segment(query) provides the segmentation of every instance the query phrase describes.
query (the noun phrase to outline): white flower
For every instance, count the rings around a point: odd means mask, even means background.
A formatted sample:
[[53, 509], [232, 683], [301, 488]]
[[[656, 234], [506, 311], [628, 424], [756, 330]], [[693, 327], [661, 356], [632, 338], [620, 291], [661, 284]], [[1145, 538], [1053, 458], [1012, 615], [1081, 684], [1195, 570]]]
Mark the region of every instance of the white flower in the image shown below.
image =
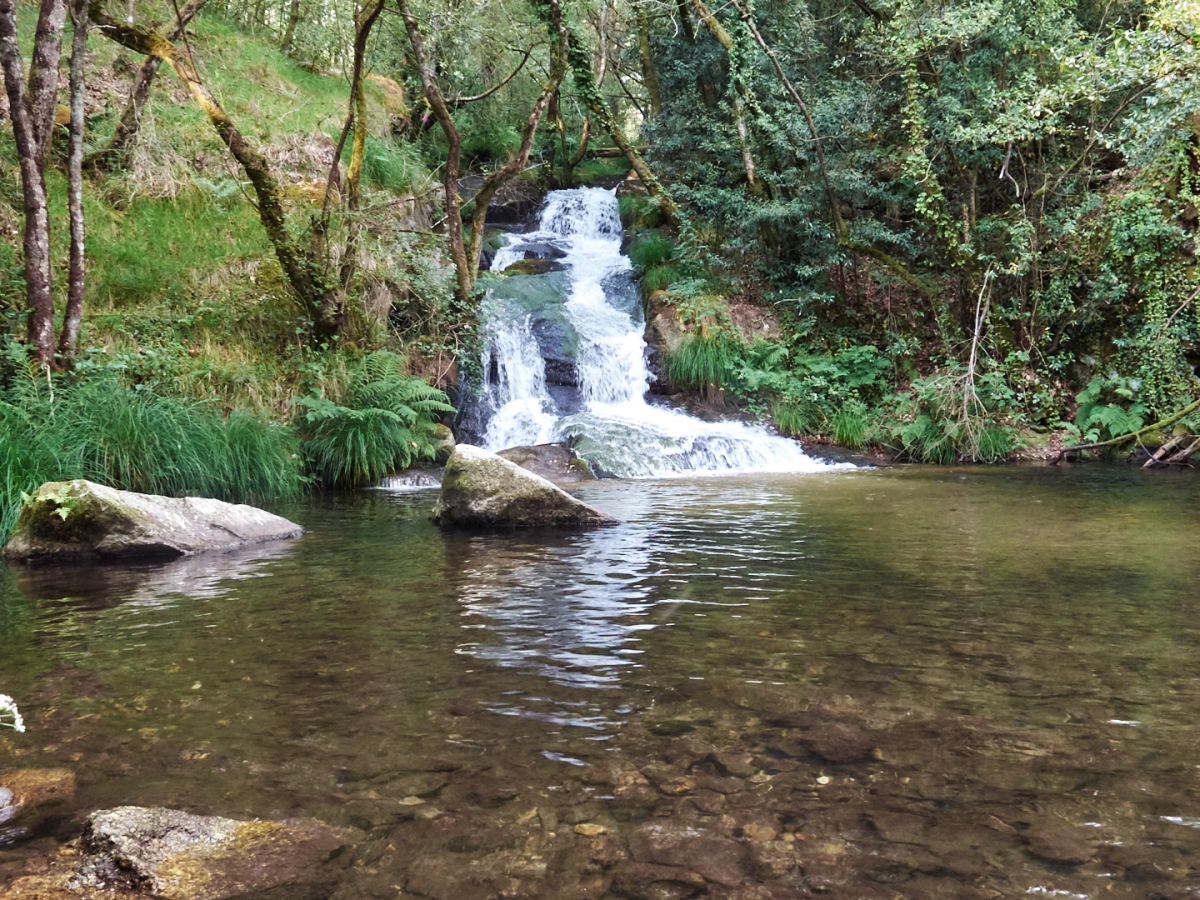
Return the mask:
[[24, 732], [25, 730], [23, 719], [14, 700], [9, 695], [0, 694], [0, 714], [8, 713], [12, 715], [13, 719], [11, 727], [18, 732]]

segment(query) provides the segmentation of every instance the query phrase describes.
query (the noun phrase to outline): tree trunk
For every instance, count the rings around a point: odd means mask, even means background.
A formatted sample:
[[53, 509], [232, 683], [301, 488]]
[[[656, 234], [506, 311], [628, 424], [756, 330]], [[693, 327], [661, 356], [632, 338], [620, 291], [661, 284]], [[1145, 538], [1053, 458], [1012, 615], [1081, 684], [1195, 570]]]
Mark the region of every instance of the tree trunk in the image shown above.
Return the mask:
[[[91, 161], [106, 163], [123, 164], [138, 133], [145, 104], [149, 97], [153, 81], [161, 63], [159, 58], [148, 55], [140, 68], [132, 86], [128, 100], [108, 148], [93, 156]], [[180, 12], [165, 35], [168, 41], [176, 40], [190, 21], [204, 5], [207, 0], [191, 0]]]
[[30, 95], [26, 97], [22, 55], [18, 40], [14, 0], [0, 0], [0, 61], [10, 108], [10, 116], [20, 167], [25, 218], [23, 244], [27, 304], [30, 311], [27, 324], [29, 341], [39, 363], [45, 366], [53, 365], [54, 340], [53, 323], [54, 310], [48, 209], [44, 173], [45, 152], [48, 145], [56, 103], [57, 71], [58, 60], [54, 50], [61, 50], [61, 29], [65, 19], [65, 7], [57, 0], [42, 0], [30, 77]]
[[776, 56], [764, 39], [755, 24], [748, 7], [744, 7], [738, 0], [731, 0], [732, 4], [738, 12], [758, 44], [771, 61], [781, 81], [803, 114], [813, 139], [817, 155], [820, 172], [831, 208], [831, 220], [835, 236], [843, 243], [846, 239], [846, 229], [828, 171], [821, 140], [814, 121], [807, 106], [784, 72]]
[[[89, 11], [93, 22], [112, 40], [136, 52], [157, 57], [170, 66], [185, 84], [206, 114], [217, 133], [241, 166], [256, 193], [259, 217], [289, 283], [305, 309], [313, 318], [314, 336], [320, 340], [334, 336], [340, 323], [333, 312], [341, 308], [336, 288], [327, 283], [322, 262], [299, 248], [288, 231], [278, 188], [264, 157], [250, 146], [230, 118], [200, 79], [189, 58], [163, 37], [146, 29], [127, 26], [112, 19], [103, 9], [102, 0], [91, 0]], [[9, 3], [13, 0], [0, 0], [0, 4]]]
[[651, 118], [657, 117], [661, 111], [662, 105], [661, 93], [653, 63], [651, 52], [649, 30], [649, 20], [641, 0], [633, 0], [632, 4], [635, 11], [639, 51], [643, 79], [649, 98], [649, 110]]
[[567, 53], [570, 33], [564, 23], [558, 0], [545, 0], [544, 21], [554, 40], [551, 51], [551, 62], [548, 78], [527, 120], [518, 152], [504, 167], [488, 175], [474, 199], [471, 239], [468, 258], [472, 283], [477, 279], [488, 207], [497, 190], [506, 182], [524, 170], [543, 113], [559, 89], [568, 67]]
[[85, 224], [82, 198], [83, 182], [83, 153], [85, 100], [84, 70], [88, 25], [87, 0], [72, 0], [71, 9], [74, 31], [70, 61], [70, 149], [68, 165], [68, 206], [70, 230], [69, 276], [67, 301], [58, 346], [58, 355], [62, 361], [73, 360], [81, 326], [86, 263], [85, 252]]
[[564, 158], [563, 167], [564, 179], [567, 187], [571, 187], [573, 183], [573, 170], [582, 160], [587, 152], [590, 134], [591, 117], [587, 116], [584, 121], [578, 146], [575, 152], [568, 157]]
[[445, 135], [447, 143], [447, 159], [445, 167], [446, 226], [456, 273], [456, 299], [465, 305], [469, 300], [473, 284], [463, 237], [460, 199], [458, 189], [461, 166], [462, 137], [457, 128], [437, 85], [433, 65], [427, 54], [417, 21], [411, 13], [407, 0], [398, 0], [398, 6], [410, 39], [426, 98]]
[[67, 12], [65, 0], [42, 0], [31, 59], [27, 102], [30, 108], [34, 139], [38, 150], [38, 165], [43, 168], [46, 153], [49, 147], [55, 122], [62, 37]]
[[569, 60], [577, 93], [598, 120], [610, 134], [650, 193], [657, 201], [666, 219], [673, 225], [679, 225], [678, 210], [673, 200], [631, 143], [607, 107], [598, 89], [591, 65], [591, 53], [577, 33], [572, 31], [569, 37]]
[[301, 12], [300, 0], [291, 0], [286, 28], [280, 47], [280, 51], [286, 56], [290, 56], [296, 28], [300, 19], [300, 10]]

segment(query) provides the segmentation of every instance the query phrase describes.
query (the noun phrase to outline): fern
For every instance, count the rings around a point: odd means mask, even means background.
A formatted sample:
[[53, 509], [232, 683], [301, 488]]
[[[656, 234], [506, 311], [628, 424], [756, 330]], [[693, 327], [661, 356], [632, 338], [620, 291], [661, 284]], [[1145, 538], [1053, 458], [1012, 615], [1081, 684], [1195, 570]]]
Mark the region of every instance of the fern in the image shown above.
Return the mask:
[[305, 397], [296, 402], [305, 409], [301, 427], [304, 437], [304, 452], [311, 476], [327, 487], [360, 487], [377, 482], [386, 475], [409, 466], [419, 458], [431, 458], [435, 450], [431, 432], [441, 414], [455, 412], [444, 392], [405, 372], [405, 358], [389, 351], [376, 351], [363, 359], [350, 370], [348, 383], [339, 403], [323, 397]]

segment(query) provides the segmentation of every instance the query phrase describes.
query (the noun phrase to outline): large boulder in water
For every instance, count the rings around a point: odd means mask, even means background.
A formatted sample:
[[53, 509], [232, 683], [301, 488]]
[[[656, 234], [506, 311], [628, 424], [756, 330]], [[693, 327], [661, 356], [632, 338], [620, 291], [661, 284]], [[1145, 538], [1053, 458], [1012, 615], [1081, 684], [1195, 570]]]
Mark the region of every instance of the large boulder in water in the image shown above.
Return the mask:
[[577, 500], [547, 480], [489, 451], [470, 445], [459, 445], [445, 467], [440, 497], [431, 517], [439, 525], [472, 528], [574, 527], [618, 524], [617, 520]]
[[43, 484], [22, 509], [12, 537], [2, 552], [8, 561], [32, 564], [129, 559], [171, 559], [203, 551], [231, 549], [250, 544], [295, 537], [303, 533], [301, 526], [257, 508], [205, 498], [173, 498], [122, 491], [83, 480]]

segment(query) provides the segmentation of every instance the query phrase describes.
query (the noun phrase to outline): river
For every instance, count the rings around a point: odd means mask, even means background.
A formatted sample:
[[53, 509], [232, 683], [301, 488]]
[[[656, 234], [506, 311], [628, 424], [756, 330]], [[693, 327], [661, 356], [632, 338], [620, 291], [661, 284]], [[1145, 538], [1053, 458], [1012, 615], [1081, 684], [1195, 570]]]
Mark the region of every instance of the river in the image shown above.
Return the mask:
[[0, 729], [0, 768], [67, 767], [80, 779], [73, 800], [11, 822], [0, 847], [0, 888], [77, 834], [88, 811], [127, 803], [251, 819], [308, 816], [365, 831], [336, 897], [768, 897], [901, 898], [946, 897], [1193, 898], [1200, 882], [1200, 613], [1196, 481], [1190, 476], [1086, 466], [1060, 468], [898, 468], [591, 482], [576, 493], [624, 524], [571, 535], [441, 533], [428, 522], [432, 491], [371, 491], [279, 509], [309, 530], [285, 546], [157, 566], [0, 574], [0, 691], [18, 699], [29, 730]]

